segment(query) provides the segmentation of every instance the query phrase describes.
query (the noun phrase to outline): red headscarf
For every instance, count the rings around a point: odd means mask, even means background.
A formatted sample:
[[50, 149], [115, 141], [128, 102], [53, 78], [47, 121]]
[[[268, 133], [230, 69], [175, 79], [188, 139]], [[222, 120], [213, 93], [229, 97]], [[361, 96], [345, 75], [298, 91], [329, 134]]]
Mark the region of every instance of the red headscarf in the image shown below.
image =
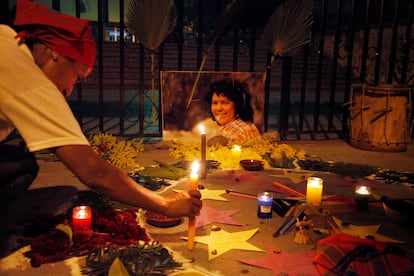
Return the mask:
[[51, 10], [47, 6], [28, 0], [20, 0], [17, 2], [16, 15], [14, 26], [23, 26], [25, 30], [18, 33], [17, 37], [28, 39], [35, 39], [39, 40], [53, 50], [61, 55], [92, 68], [94, 64], [96, 56], [96, 44], [91, 34], [91, 28], [88, 20], [81, 19]]

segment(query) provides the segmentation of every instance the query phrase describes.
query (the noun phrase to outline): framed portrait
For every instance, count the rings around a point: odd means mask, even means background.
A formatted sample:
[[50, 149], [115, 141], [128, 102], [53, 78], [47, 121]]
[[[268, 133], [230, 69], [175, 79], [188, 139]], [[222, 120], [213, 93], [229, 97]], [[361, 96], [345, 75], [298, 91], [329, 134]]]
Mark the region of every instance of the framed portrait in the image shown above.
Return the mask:
[[161, 85], [162, 104], [163, 120], [163, 140], [171, 140], [181, 138], [199, 133], [199, 126], [201, 123], [206, 130], [208, 136], [218, 135], [220, 130], [216, 122], [211, 119], [210, 107], [206, 101], [206, 97], [211, 83], [225, 78], [229, 78], [237, 80], [246, 85], [247, 89], [251, 96], [251, 105], [254, 111], [254, 123], [262, 134], [264, 130], [264, 116], [263, 112], [264, 106], [264, 72], [227, 72], [205, 71], [201, 72], [193, 94], [193, 87], [199, 71], [160, 71]]

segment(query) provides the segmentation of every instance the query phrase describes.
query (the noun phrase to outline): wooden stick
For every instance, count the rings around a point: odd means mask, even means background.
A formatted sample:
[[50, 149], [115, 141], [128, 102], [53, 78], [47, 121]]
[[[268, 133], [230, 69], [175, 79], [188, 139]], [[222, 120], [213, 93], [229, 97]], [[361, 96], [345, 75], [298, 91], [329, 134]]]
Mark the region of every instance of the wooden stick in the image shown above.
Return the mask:
[[245, 198], [253, 199], [257, 199], [257, 196], [255, 195], [239, 192], [238, 192], [231, 190], [227, 189], [226, 192], [227, 193], [231, 195], [232, 195]]
[[[257, 199], [257, 196], [253, 194], [250, 194], [236, 191], [229, 189], [227, 189], [226, 192], [227, 193], [230, 195], [246, 198], [251, 199]], [[282, 197], [273, 196], [273, 199], [277, 199], [294, 200], [301, 200], [296, 196], [292, 197], [280, 196]], [[276, 192], [271, 190], [267, 190], [267, 192], [273, 193], [277, 193]]]
[[305, 197], [305, 195], [297, 191], [282, 184], [276, 181], [272, 181], [272, 185], [278, 188], [292, 196], [303, 197]]

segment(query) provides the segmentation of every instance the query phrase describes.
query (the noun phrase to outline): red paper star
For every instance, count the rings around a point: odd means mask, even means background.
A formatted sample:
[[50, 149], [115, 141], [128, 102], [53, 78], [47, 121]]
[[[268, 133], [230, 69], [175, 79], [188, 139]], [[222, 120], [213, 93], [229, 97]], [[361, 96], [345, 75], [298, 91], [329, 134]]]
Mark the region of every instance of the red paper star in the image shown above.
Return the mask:
[[272, 246], [269, 246], [266, 258], [259, 259], [239, 260], [240, 262], [251, 265], [261, 267], [272, 270], [274, 275], [280, 275], [280, 273], [286, 273], [289, 275], [296, 275], [300, 274], [313, 275], [319, 275], [319, 274], [316, 268], [313, 264], [314, 252], [310, 251], [303, 253], [290, 254], [285, 252], [277, 253], [274, 252]]
[[230, 217], [234, 214], [239, 212], [241, 210], [233, 210], [223, 211], [215, 209], [203, 202], [203, 208], [202, 208], [199, 216], [197, 217], [196, 222], [196, 228], [198, 228], [209, 224], [216, 223], [230, 224], [231, 225], [241, 226], [242, 224]]

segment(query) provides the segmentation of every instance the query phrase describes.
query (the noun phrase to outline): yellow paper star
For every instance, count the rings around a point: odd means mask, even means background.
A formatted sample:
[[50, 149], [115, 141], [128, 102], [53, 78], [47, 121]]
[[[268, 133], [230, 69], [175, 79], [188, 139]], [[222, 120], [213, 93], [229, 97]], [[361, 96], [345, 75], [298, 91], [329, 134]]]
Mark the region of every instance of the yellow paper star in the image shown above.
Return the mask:
[[253, 251], [265, 251], [247, 242], [258, 230], [259, 228], [231, 233], [224, 231], [226, 230], [221, 229], [218, 231], [211, 231], [209, 236], [204, 236], [196, 237], [194, 241], [208, 245], [209, 259], [210, 260], [217, 257], [226, 252], [232, 249], [248, 250]]
[[369, 236], [374, 238], [375, 240], [384, 242], [399, 243], [404, 243], [404, 241], [399, 241], [377, 233], [381, 225], [377, 225], [359, 226], [354, 225], [345, 223], [341, 220], [334, 216], [332, 217], [337, 226], [339, 231], [343, 233], [361, 238], [366, 238]]
[[309, 172], [296, 172], [293, 170], [282, 169], [283, 174], [279, 174], [271, 175], [271, 176], [279, 178], [287, 178], [291, 180], [294, 184], [298, 184], [304, 181], [306, 181], [306, 179], [314, 174], [315, 173]]
[[[226, 190], [210, 190], [206, 188], [199, 190], [201, 194], [201, 200], [208, 199], [220, 201], [227, 201], [229, 200], [219, 195], [224, 194], [226, 194]], [[176, 192], [181, 192], [184, 190], [173, 190]]]

